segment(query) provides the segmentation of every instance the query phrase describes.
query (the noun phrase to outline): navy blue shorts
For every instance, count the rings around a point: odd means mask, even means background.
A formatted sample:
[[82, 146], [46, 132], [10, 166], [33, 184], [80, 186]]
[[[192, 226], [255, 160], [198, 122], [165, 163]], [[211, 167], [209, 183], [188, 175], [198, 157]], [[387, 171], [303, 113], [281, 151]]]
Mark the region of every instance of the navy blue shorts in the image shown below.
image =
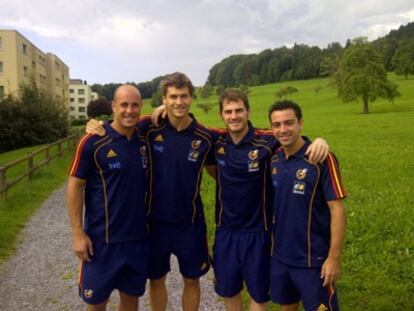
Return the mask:
[[148, 274], [149, 246], [147, 239], [144, 240], [114, 243], [93, 243], [94, 254], [90, 262], [82, 261], [78, 280], [79, 286], [79, 296], [88, 304], [99, 304], [107, 300], [114, 289], [117, 289], [124, 293], [134, 296], [142, 296], [145, 291], [145, 286]]
[[207, 273], [210, 267], [210, 261], [208, 249], [206, 226], [204, 220], [200, 220], [195, 223], [185, 224], [175, 224], [154, 222], [150, 223], [150, 270], [149, 277], [152, 279], [158, 279], [166, 275], [170, 270], [170, 257], [172, 253], [177, 257], [180, 271], [183, 277], [191, 279], [196, 279]]
[[213, 264], [215, 276], [215, 290], [217, 294], [223, 297], [232, 297], [238, 294], [243, 288], [243, 282], [245, 282], [250, 296], [258, 303], [263, 303], [269, 301], [269, 280], [270, 242], [270, 232], [234, 232], [218, 229], [216, 233], [213, 251]]
[[339, 310], [336, 291], [333, 286], [322, 287], [323, 279], [320, 278], [320, 274], [321, 268], [315, 268], [297, 267], [284, 264], [277, 260], [273, 259], [271, 261], [271, 270], [270, 293], [272, 301], [273, 301], [279, 304], [291, 304], [299, 302], [301, 300], [304, 306], [305, 310], [313, 311], [318, 310]]

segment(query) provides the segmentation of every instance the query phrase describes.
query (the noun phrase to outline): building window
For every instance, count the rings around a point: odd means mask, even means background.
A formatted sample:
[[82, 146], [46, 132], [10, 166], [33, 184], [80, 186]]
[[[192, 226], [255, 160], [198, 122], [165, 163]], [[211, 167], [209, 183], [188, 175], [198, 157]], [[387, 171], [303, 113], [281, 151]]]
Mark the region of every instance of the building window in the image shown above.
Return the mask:
[[23, 46], [23, 54], [27, 55], [27, 45], [25, 44], [21, 45]]
[[70, 107], [70, 111], [75, 111], [75, 107], [71, 106]]
[[85, 116], [81, 115], [80, 117], [79, 115], [79, 120], [85, 120]]
[[74, 93], [74, 89], [70, 89], [70, 94], [73, 94]]
[[55, 80], [56, 84], [56, 86], [60, 86], [61, 84], [61, 83], [60, 79], [56, 78]]
[[78, 110], [80, 112], [85, 112], [85, 107], [79, 107]]
[[3, 62], [0, 61], [0, 74], [3, 73]]
[[0, 98], [4, 96], [4, 86], [1, 86], [0, 84]]
[[85, 98], [78, 98], [78, 103], [80, 104], [84, 104], [85, 102]]
[[74, 98], [71, 97], [70, 100], [71, 103], [74, 103]]
[[84, 95], [85, 94], [85, 90], [83, 89], [78, 89], [78, 94], [80, 95]]
[[0, 50], [2, 47], [2, 37], [0, 37]]
[[55, 62], [55, 69], [58, 71], [60, 71], [60, 63], [56, 61]]
[[24, 76], [27, 77], [28, 77], [28, 68], [25, 66], [23, 66]]

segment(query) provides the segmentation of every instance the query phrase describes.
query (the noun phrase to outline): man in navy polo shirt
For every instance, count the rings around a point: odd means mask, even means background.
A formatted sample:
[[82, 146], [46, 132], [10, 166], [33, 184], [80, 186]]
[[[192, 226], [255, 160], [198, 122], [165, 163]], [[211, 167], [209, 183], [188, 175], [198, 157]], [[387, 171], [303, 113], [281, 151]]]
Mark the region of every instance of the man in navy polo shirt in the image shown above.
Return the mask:
[[[218, 139], [215, 145], [215, 153], [217, 162], [216, 235], [213, 251], [216, 292], [223, 297], [227, 310], [242, 310], [241, 290], [245, 282], [250, 296], [250, 310], [266, 310], [269, 290], [269, 273], [271, 214], [270, 204], [269, 159], [278, 144], [271, 132], [255, 129], [249, 121], [250, 108], [247, 96], [238, 89], [229, 89], [219, 98], [220, 115], [226, 126], [228, 132]], [[326, 143], [322, 142], [309, 148], [316, 162], [324, 158], [327, 151]]]
[[302, 138], [300, 134], [303, 124], [301, 108], [296, 103], [289, 101], [283, 101], [275, 104], [269, 109], [269, 117], [274, 135], [283, 146], [276, 151], [271, 160], [271, 173], [274, 192], [273, 206], [274, 220], [273, 241], [271, 267], [271, 299], [282, 305], [281, 310], [286, 311], [297, 310], [299, 301], [303, 302], [305, 309], [310, 311], [339, 310], [334, 285], [339, 276], [341, 252], [345, 229], [345, 213], [342, 199], [346, 196], [336, 158], [333, 153], [329, 153], [325, 161], [321, 164], [316, 165], [309, 162], [305, 155], [305, 151], [311, 141]]
[[[112, 106], [114, 114], [114, 121], [105, 127], [106, 135], [102, 137], [95, 135], [87, 135], [82, 138], [78, 146], [70, 169], [67, 196], [68, 212], [72, 229], [73, 250], [82, 263], [79, 282], [79, 294], [87, 304], [87, 310], [105, 310], [108, 299], [113, 289], [118, 289], [120, 293], [119, 310], [138, 310], [138, 296], [143, 295], [148, 271], [148, 259], [149, 251], [145, 201], [146, 185], [147, 150], [143, 139], [136, 127], [142, 105], [141, 95], [137, 89], [130, 85], [123, 85], [116, 90]], [[85, 203], [85, 212], [83, 225], [83, 207]]]
[[[213, 133], [201, 125], [193, 118], [189, 114], [194, 88], [188, 77], [181, 73], [175, 73], [166, 77], [162, 82], [163, 101], [169, 117], [157, 126], [151, 125], [147, 131], [147, 137], [150, 161], [149, 204], [150, 232], [151, 242], [150, 279], [150, 295], [152, 310], [157, 311], [162, 311], [166, 309], [167, 301], [166, 276], [170, 269], [170, 254], [176, 254], [184, 283], [182, 305], [183, 311], [198, 310], [200, 299], [200, 291], [199, 278], [209, 270], [210, 266], [207, 242], [206, 227], [201, 198], [199, 192], [203, 167], [209, 168], [210, 172], [214, 171], [214, 142]], [[149, 127], [141, 122], [142, 127]]]

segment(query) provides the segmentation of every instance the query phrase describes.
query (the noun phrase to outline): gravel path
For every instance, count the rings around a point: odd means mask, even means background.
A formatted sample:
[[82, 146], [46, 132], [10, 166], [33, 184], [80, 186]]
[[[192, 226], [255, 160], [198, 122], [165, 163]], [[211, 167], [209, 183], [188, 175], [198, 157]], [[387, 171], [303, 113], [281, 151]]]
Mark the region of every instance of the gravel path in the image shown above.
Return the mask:
[[[66, 185], [52, 194], [27, 224], [21, 236], [21, 243], [14, 256], [0, 266], [0, 310], [16, 310], [20, 311], [29, 310], [49, 311], [56, 310], [84, 310], [84, 304], [78, 296], [76, 282], [79, 263], [71, 250], [71, 239], [65, 204], [64, 196]], [[182, 282], [174, 256], [172, 262], [172, 271], [169, 275], [166, 286], [169, 290], [169, 304], [167, 310], [172, 311], [181, 310], [181, 304]], [[202, 294], [200, 310], [217, 311], [224, 310], [222, 303], [214, 292], [212, 279], [213, 275], [211, 271], [201, 279]], [[114, 292], [108, 305], [108, 310], [115, 310], [118, 298], [116, 293]], [[140, 300], [140, 310], [150, 310], [147, 294]]]

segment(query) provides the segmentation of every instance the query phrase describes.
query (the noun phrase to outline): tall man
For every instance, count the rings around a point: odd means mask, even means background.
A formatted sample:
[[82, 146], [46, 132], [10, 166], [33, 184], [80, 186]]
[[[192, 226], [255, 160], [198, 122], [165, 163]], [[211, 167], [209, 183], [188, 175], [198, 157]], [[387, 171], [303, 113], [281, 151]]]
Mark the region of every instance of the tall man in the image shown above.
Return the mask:
[[338, 310], [337, 297], [334, 289], [334, 285], [339, 276], [341, 252], [345, 229], [345, 214], [342, 200], [346, 195], [342, 182], [337, 160], [331, 152], [322, 164], [311, 164], [305, 156], [305, 151], [311, 142], [300, 136], [303, 123], [301, 108], [295, 103], [290, 101], [283, 101], [275, 104], [269, 109], [269, 117], [273, 133], [282, 146], [271, 158], [271, 172], [273, 187], [275, 194], [273, 201], [274, 224], [272, 257], [271, 264], [271, 299], [282, 305], [281, 311], [292, 311], [297, 310], [299, 301], [302, 301], [306, 310], [316, 311]]
[[[166, 311], [167, 301], [166, 276], [170, 269], [170, 257], [172, 253], [177, 257], [184, 284], [182, 299], [182, 307], [184, 311], [198, 310], [200, 301], [200, 289], [199, 278], [209, 270], [210, 266], [207, 242], [206, 227], [201, 198], [199, 193], [203, 167], [206, 167], [210, 174], [214, 174], [214, 140], [215, 133], [200, 125], [189, 113], [194, 91], [194, 87], [186, 75], [177, 72], [167, 76], [162, 82], [163, 101], [169, 117], [158, 125], [154, 125], [149, 117], [143, 118], [137, 125], [144, 132], [148, 143], [149, 169], [149, 184], [148, 195], [151, 249], [150, 254], [150, 296], [152, 311]], [[88, 123], [87, 132], [104, 134], [96, 121]]]
[[[148, 267], [148, 234], [146, 224], [146, 210], [145, 206], [147, 153], [145, 144], [136, 127], [142, 105], [141, 95], [137, 89], [130, 85], [122, 85], [116, 90], [112, 106], [115, 120], [109, 125], [105, 126], [106, 134], [103, 138], [96, 135], [87, 135], [82, 138], [78, 146], [71, 166], [67, 194], [68, 214], [71, 222], [74, 252], [82, 262], [79, 283], [79, 294], [87, 304], [87, 310], [105, 310], [108, 299], [113, 289], [118, 289], [120, 293], [119, 311], [138, 310], [138, 297], [144, 293]], [[85, 222], [83, 225], [83, 206], [85, 202]]]
[[[270, 213], [270, 198], [271, 184], [269, 180], [269, 160], [274, 150], [278, 144], [270, 131], [263, 131], [255, 129], [249, 120], [250, 108], [247, 96], [238, 89], [229, 89], [219, 98], [220, 115], [228, 131], [215, 143], [215, 152], [217, 163], [216, 233], [213, 251], [216, 292], [223, 297], [227, 311], [242, 311], [242, 304], [241, 291], [245, 282], [250, 296], [250, 310], [266, 310], [268, 298], [269, 284], [270, 233], [271, 228]], [[312, 156], [312, 160], [316, 162], [322, 160], [326, 156], [327, 148], [325, 142], [321, 141], [311, 146], [308, 151]]]

